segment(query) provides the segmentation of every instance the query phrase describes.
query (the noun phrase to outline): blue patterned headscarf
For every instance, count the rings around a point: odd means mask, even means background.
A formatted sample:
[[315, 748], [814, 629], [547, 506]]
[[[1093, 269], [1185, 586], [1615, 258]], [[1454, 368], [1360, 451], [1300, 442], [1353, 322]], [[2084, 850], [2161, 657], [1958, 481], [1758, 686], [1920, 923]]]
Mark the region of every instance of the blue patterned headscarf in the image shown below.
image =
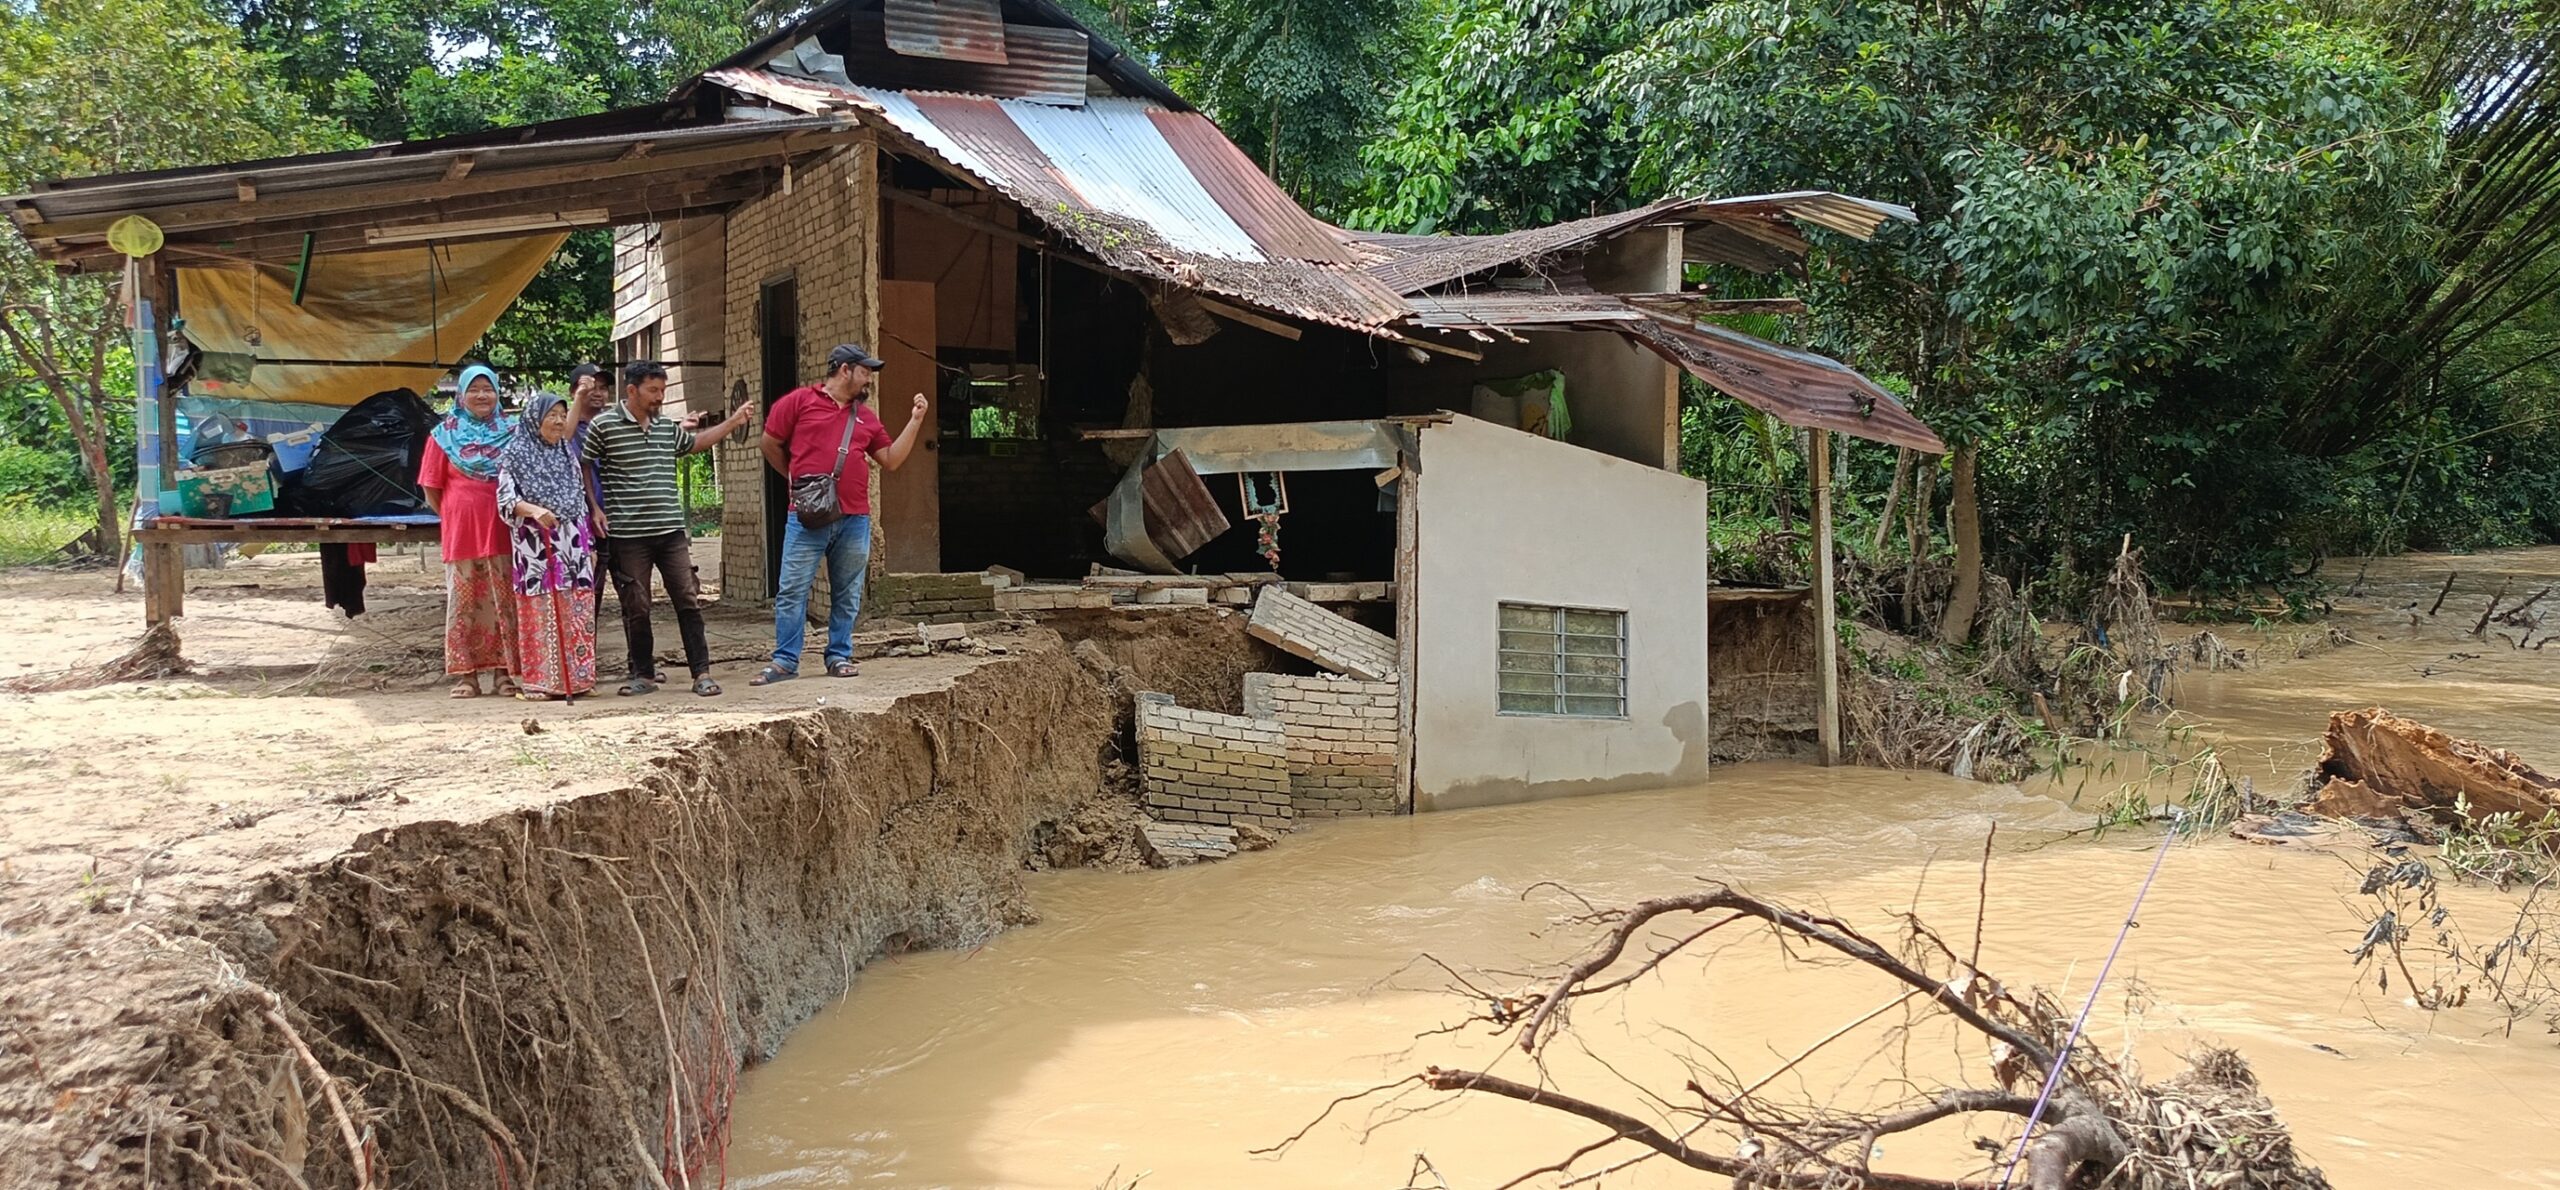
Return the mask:
[[471, 415], [463, 398], [475, 380], [486, 380], [494, 392], [499, 388], [496, 373], [485, 365], [475, 364], [465, 367], [459, 375], [453, 410], [433, 432], [433, 437], [456, 469], [475, 479], [495, 480], [502, 454], [516, 431], [497, 408], [485, 420]]

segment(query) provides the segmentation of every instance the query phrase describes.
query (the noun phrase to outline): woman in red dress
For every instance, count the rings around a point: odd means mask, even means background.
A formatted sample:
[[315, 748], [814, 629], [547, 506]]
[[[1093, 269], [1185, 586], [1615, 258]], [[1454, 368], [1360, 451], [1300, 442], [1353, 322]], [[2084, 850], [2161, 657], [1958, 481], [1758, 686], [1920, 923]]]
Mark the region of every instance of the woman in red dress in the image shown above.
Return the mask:
[[512, 674], [517, 670], [517, 648], [507, 534], [499, 514], [496, 489], [500, 460], [515, 428], [500, 417], [495, 372], [477, 363], [463, 369], [454, 411], [433, 431], [422, 461], [419, 483], [430, 506], [440, 517], [441, 554], [446, 567], [448, 604], [444, 648], [447, 674], [458, 678], [450, 692], [455, 699], [480, 695], [479, 673], [491, 672], [491, 693], [513, 694]]

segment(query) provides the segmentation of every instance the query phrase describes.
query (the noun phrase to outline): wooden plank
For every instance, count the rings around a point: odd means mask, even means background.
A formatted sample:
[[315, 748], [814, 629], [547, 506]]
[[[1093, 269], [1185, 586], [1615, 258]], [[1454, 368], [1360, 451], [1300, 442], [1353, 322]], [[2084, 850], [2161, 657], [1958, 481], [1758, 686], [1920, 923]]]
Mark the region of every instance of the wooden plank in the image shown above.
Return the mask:
[[443, 175], [443, 180], [448, 183], [457, 182], [467, 177], [473, 170], [477, 162], [477, 156], [467, 154], [454, 158], [449, 164]]
[[[622, 160], [473, 173], [461, 179], [420, 184], [413, 182], [332, 190], [286, 198], [268, 198], [246, 213], [236, 206], [176, 205], [131, 212], [151, 218], [169, 234], [250, 223], [263, 225], [286, 219], [352, 214], [375, 208], [398, 210], [420, 202], [500, 194], [558, 185], [603, 189], [601, 183], [644, 175], [673, 175], [699, 169], [710, 175], [744, 163], [777, 160], [786, 147], [762, 140]], [[103, 236], [107, 227], [125, 211], [41, 224], [29, 229], [30, 238], [64, 240]], [[849, 122], [843, 129], [803, 134], [805, 145], [795, 138], [792, 151], [857, 140], [860, 131]]]
[[1825, 766], [1837, 766], [1842, 758], [1836, 614], [1834, 540], [1830, 431], [1810, 430], [1815, 574], [1813, 599], [1815, 615], [1815, 664], [1818, 686], [1817, 726], [1821, 760]]
[[[886, 366], [874, 385], [873, 406], [891, 435], [901, 433], [912, 414], [912, 394], [921, 390], [938, 403], [940, 394], [931, 392], [936, 371], [937, 318], [936, 287], [933, 282], [880, 280], [881, 297], [879, 350]], [[882, 475], [881, 525], [889, 533], [881, 555], [892, 573], [936, 572], [941, 568], [937, 414], [929, 411], [912, 452], [899, 469]]]
[[1206, 298], [1197, 298], [1201, 307], [1216, 316], [1293, 341], [1300, 339], [1303, 334], [1299, 328], [1284, 322]]
[[1169, 558], [1177, 560], [1196, 552], [1232, 526], [1197, 473], [1193, 470], [1183, 452], [1176, 450], [1146, 469], [1140, 480], [1147, 534]]
[[[1419, 599], [1408, 597], [1418, 581], [1419, 502], [1420, 484], [1415, 467], [1401, 467], [1397, 487], [1393, 593], [1398, 670], [1401, 675], [1419, 675]], [[1398, 681], [1397, 715], [1396, 786], [1403, 813], [1418, 811], [1415, 782], [1417, 746], [1415, 678], [1408, 676]]]
[[183, 614], [184, 574], [182, 546], [169, 543], [147, 542], [142, 545], [143, 575], [147, 627], [158, 627]]

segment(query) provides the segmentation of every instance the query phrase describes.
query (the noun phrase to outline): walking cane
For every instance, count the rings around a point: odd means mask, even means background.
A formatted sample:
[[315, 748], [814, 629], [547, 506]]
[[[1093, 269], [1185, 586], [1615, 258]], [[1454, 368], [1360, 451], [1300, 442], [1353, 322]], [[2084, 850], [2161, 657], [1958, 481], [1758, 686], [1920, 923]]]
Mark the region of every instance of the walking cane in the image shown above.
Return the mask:
[[[574, 675], [571, 669], [566, 644], [566, 612], [562, 602], [563, 589], [554, 588], [548, 592], [552, 602], [554, 614], [554, 628], [553, 635], [562, 688], [562, 699], [565, 706], [575, 704]], [[558, 570], [564, 587], [568, 577], [564, 569], [560, 571], [551, 534], [547, 532], [543, 535], [546, 586], [551, 572]]]

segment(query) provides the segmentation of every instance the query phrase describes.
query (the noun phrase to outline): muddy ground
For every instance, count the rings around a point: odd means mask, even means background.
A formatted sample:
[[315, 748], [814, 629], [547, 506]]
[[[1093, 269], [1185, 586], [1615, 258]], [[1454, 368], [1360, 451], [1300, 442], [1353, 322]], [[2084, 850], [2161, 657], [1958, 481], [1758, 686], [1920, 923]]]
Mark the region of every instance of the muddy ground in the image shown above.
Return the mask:
[[[460, 1185], [681, 1185], [718, 1164], [736, 1074], [884, 953], [972, 944], [1027, 916], [1023, 867], [1132, 862], [1119, 752], [1131, 693], [1162, 688], [1188, 704], [1230, 710], [1244, 671], [1288, 667], [1220, 608], [1109, 615], [987, 637], [1003, 652], [872, 659], [853, 682], [812, 677], [760, 691], [744, 685], [767, 646], [770, 621], [750, 609], [715, 609], [710, 630], [724, 697], [594, 698], [572, 707], [443, 696], [440, 575], [404, 557], [373, 567], [368, 614], [351, 622], [322, 608], [314, 556], [286, 553], [194, 575], [179, 647], [196, 668], [185, 676], [0, 697], [0, 1169], [0, 1186], [387, 1184], [386, 1178]], [[2560, 578], [2560, 550], [2483, 560], [2412, 558], [2381, 563], [2341, 608], [2346, 639], [2317, 626], [2223, 627], [2222, 636], [2349, 706], [2378, 702], [2501, 742], [2549, 715], [2496, 698], [2545, 657], [2517, 624], [2466, 633], [2492, 591], [2512, 587], [2511, 603]], [[141, 600], [98, 571], [0, 573], [0, 683], [47, 683], [114, 659], [138, 638]], [[2273, 783], [2318, 726], [2251, 712], [2249, 682], [2204, 668], [2182, 677], [2234, 763]], [[2446, 572], [2460, 572], [2441, 615], [2422, 615]], [[602, 652], [619, 652], [609, 606]]]
[[[736, 1068], [848, 985], [863, 961], [907, 947], [967, 945], [1026, 915], [1019, 882], [1026, 855], [1057, 864], [1132, 862], [1113, 722], [1136, 685], [1252, 664], [1259, 655], [1223, 608], [1082, 622], [1083, 650], [1044, 628], [982, 629], [975, 653], [869, 659], [860, 677], [746, 686], [770, 639], [770, 619], [751, 609], [714, 608], [710, 637], [724, 696], [596, 697], [569, 706], [447, 697], [440, 664], [441, 576], [403, 557], [372, 567], [367, 614], [351, 621], [322, 608], [314, 555], [273, 554], [193, 576], [179, 645], [192, 674], [42, 693], [0, 694], [0, 1186], [361, 1183], [364, 1167], [467, 1185], [676, 1184], [714, 1156]], [[0, 682], [52, 683], [116, 657], [139, 636], [140, 599], [98, 571], [0, 573]], [[616, 672], [620, 633], [609, 601], [601, 651]]]

